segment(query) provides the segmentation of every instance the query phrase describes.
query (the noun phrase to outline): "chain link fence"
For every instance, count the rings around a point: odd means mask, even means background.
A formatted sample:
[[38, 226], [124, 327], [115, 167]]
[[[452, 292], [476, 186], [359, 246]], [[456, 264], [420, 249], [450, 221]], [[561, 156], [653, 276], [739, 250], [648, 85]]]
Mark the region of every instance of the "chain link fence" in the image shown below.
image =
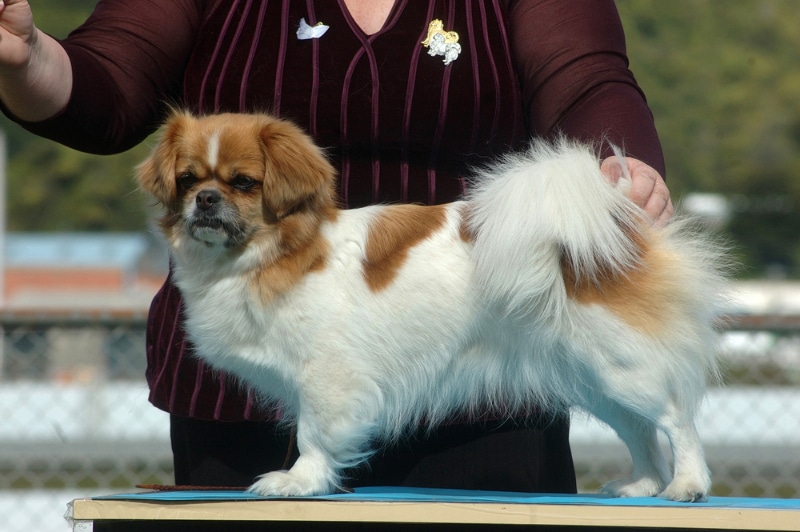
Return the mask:
[[[173, 483], [167, 416], [148, 404], [144, 376], [145, 314], [118, 313], [43, 315], [12, 313], [2, 314], [3, 343], [0, 359], [0, 511], [4, 511], [6, 530], [66, 530], [62, 516], [67, 501], [77, 497], [132, 490], [137, 483], [166, 484]], [[731, 321], [719, 340], [724, 369], [724, 385], [711, 389], [700, 416], [699, 425], [714, 478], [713, 495], [800, 498], [800, 317], [753, 318], [744, 316]], [[580, 491], [595, 492], [604, 482], [627, 475], [630, 463], [624, 447], [610, 431], [597, 422], [575, 415], [572, 440]]]

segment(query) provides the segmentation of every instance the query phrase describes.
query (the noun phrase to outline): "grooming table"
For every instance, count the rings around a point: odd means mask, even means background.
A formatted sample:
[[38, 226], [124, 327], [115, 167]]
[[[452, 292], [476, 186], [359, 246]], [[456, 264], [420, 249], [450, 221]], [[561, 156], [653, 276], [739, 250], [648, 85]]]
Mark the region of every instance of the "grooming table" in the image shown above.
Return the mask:
[[120, 494], [73, 500], [68, 506], [67, 518], [76, 532], [159, 530], [288, 530], [301, 528], [305, 530], [472, 530], [494, 528], [499, 530], [527, 526], [544, 530], [555, 526], [560, 530], [648, 530], [657, 529], [692, 530], [800, 530], [800, 499], [771, 499], [712, 497], [705, 503], [679, 503], [653, 498], [616, 499], [593, 495], [554, 495], [388, 487], [384, 488], [361, 488], [350, 493], [304, 498], [265, 498], [241, 491], [163, 491]]

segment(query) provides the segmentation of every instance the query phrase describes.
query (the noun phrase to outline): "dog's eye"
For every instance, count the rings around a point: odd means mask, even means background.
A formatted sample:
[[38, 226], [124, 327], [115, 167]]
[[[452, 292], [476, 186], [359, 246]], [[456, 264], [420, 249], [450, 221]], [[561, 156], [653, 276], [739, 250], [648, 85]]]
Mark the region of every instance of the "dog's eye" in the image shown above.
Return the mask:
[[230, 181], [230, 185], [235, 188], [242, 191], [248, 191], [256, 185], [256, 181], [251, 177], [244, 175], [237, 175]]
[[177, 181], [179, 188], [183, 190], [187, 190], [191, 188], [197, 181], [196, 177], [193, 173], [189, 172], [184, 172], [178, 176]]

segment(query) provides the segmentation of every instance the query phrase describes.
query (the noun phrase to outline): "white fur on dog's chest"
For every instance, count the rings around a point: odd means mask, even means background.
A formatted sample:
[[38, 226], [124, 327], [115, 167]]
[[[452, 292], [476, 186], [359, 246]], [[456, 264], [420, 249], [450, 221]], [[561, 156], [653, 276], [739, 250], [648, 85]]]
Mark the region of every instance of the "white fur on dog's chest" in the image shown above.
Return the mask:
[[262, 362], [266, 359], [279, 356], [285, 361], [288, 353], [284, 346], [276, 344], [275, 340], [289, 340], [293, 332], [285, 316], [281, 316], [280, 307], [265, 308], [259, 303], [256, 295], [251, 292], [249, 284], [242, 278], [232, 277], [217, 281], [200, 289], [189, 289], [190, 282], [178, 282], [186, 301], [186, 328], [194, 344], [213, 362], [231, 370], [232, 357]]

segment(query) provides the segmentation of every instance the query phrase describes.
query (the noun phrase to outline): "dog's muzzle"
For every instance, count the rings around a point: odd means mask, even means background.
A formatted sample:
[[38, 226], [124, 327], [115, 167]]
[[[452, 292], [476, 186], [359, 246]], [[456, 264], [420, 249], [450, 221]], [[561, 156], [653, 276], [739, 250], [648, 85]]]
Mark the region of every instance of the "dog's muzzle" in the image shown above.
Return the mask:
[[194, 239], [204, 243], [209, 247], [221, 244], [225, 247], [232, 247], [241, 243], [245, 238], [244, 229], [236, 208], [224, 200], [219, 191], [211, 189], [198, 191], [195, 197], [194, 206], [188, 206], [188, 213], [185, 223], [188, 234]]

